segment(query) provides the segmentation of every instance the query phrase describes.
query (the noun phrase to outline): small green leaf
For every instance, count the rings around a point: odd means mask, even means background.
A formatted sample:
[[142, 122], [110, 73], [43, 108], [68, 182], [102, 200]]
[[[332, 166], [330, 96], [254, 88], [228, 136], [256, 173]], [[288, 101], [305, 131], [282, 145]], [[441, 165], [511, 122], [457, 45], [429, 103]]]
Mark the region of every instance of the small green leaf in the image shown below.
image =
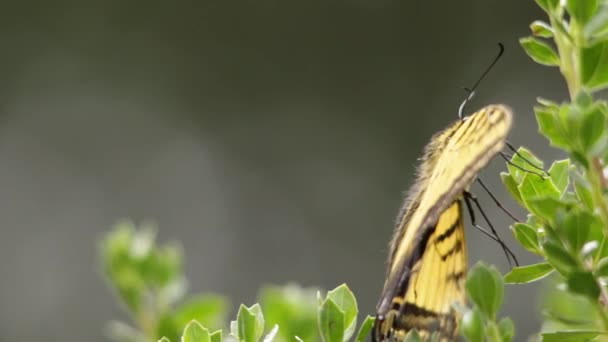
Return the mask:
[[257, 342], [263, 334], [264, 328], [264, 319], [262, 310], [259, 304], [255, 304], [248, 308], [241, 303], [237, 316], [237, 326], [238, 340], [246, 342]]
[[511, 175], [507, 173], [503, 172], [500, 175], [502, 181], [505, 186], [515, 200], [523, 207], [525, 207], [525, 205], [521, 197], [521, 195], [517, 186], [517, 184]]
[[582, 146], [585, 151], [589, 151], [598, 141], [604, 132], [606, 124], [606, 119], [604, 114], [602, 111], [600, 106], [593, 106], [585, 111], [583, 115], [583, 120], [581, 128], [580, 136], [582, 140]]
[[570, 147], [563, 127], [557, 117], [557, 113], [558, 109], [538, 106], [534, 108], [534, 109], [539, 127], [539, 132], [545, 136], [553, 146], [568, 150]]
[[193, 319], [185, 328], [182, 337], [182, 342], [210, 342], [210, 335], [208, 329], [204, 328], [201, 324], [194, 320]]
[[275, 324], [268, 334], [264, 337], [263, 342], [270, 342], [274, 341], [279, 330], [279, 326], [276, 324]]
[[574, 342], [591, 341], [600, 335], [605, 335], [605, 332], [597, 331], [557, 331], [559, 332], [543, 333], [541, 334], [542, 338], [542, 342]]
[[555, 223], [557, 219], [563, 215], [565, 210], [569, 207], [568, 204], [563, 202], [558, 199], [551, 197], [533, 197], [526, 200], [527, 208], [539, 218], [540, 218], [546, 222]]
[[468, 311], [463, 315], [461, 323], [462, 327], [462, 332], [469, 342], [484, 342], [485, 330], [484, 321], [481, 313], [477, 307], [475, 307]]
[[271, 286], [265, 287], [260, 291], [259, 298], [263, 311], [268, 330], [275, 324], [279, 324], [278, 340], [283, 341], [290, 341], [294, 336], [298, 336], [305, 341], [309, 341], [318, 339], [317, 317], [318, 313], [318, 304], [316, 298], [317, 289], [309, 289], [294, 285], [289, 285], [285, 286]]
[[567, 279], [568, 289], [573, 292], [586, 296], [592, 301], [596, 301], [600, 293], [600, 289], [596, 280], [590, 272], [575, 271], [570, 273]]
[[545, 38], [549, 38], [553, 37], [553, 30], [551, 26], [549, 24], [539, 20], [535, 20], [537, 21], [532, 22], [530, 26], [531, 31], [533, 35], [533, 36]]
[[564, 232], [571, 250], [576, 253], [579, 253], [582, 247], [589, 241], [599, 241], [603, 238], [602, 227], [602, 223], [600, 219], [591, 213], [584, 211], [572, 211], [567, 214], [563, 224], [563, 230]]
[[606, 39], [608, 36], [608, 6], [605, 5], [600, 7], [600, 8], [597, 12], [585, 26], [584, 30], [584, 34], [588, 41], [589, 40], [600, 41]]
[[591, 94], [587, 91], [583, 89], [579, 91], [579, 93], [575, 96], [574, 103], [575, 105], [580, 108], [586, 108], [592, 105], [593, 103], [593, 98]]
[[515, 334], [515, 327], [513, 321], [508, 317], [501, 319], [499, 323], [498, 324], [498, 328], [503, 342], [510, 342], [513, 338]]
[[529, 225], [522, 223], [515, 223], [513, 227], [513, 231], [516, 238], [524, 248], [533, 253], [537, 254], [542, 255], [542, 251], [540, 250], [538, 238], [537, 233], [535, 229]]
[[518, 267], [514, 267], [504, 278], [505, 282], [511, 284], [515, 284], [528, 283], [536, 281], [543, 278], [552, 272], [554, 268], [548, 263], [545, 262], [541, 263]]
[[598, 90], [608, 86], [608, 41], [601, 41], [589, 47], [585, 47], [581, 49], [581, 78], [585, 86], [590, 90]]
[[210, 334], [210, 341], [213, 342], [222, 342], [223, 338], [222, 334], [222, 330], [220, 329]]
[[162, 337], [162, 338], [157, 341], [159, 342], [170, 342], [170, 340], [166, 337]]
[[575, 192], [579, 200], [585, 205], [588, 210], [594, 210], [594, 205], [593, 198], [591, 193], [590, 186], [586, 180], [581, 175], [576, 172], [572, 172], [571, 175], [573, 179]]
[[548, 172], [549, 172], [551, 179], [553, 183], [562, 196], [564, 194], [568, 186], [569, 182], [569, 177], [570, 159], [565, 159], [563, 160], [555, 161], [550, 168]]
[[365, 342], [373, 326], [375, 319], [374, 317], [367, 315], [360, 327], [358, 332], [356, 336], [355, 342]]
[[541, 244], [548, 262], [561, 274], [565, 276], [573, 270], [577, 268], [578, 264], [576, 260], [565, 250], [563, 246], [552, 240], [548, 240]]
[[491, 319], [494, 319], [498, 310], [502, 304], [504, 291], [503, 279], [500, 273], [493, 266], [489, 266], [482, 262], [478, 262], [469, 272], [466, 281], [466, 286], [467, 292], [472, 301], [476, 304], [485, 315]]
[[[550, 178], [541, 177], [537, 174], [528, 172], [522, 174], [522, 178], [518, 187], [522, 198], [527, 207], [532, 210], [529, 206], [532, 199], [547, 198], [559, 199], [561, 193], [554, 185]], [[512, 176], [515, 173], [511, 172]]]
[[550, 66], [557, 66], [561, 63], [559, 57], [552, 47], [545, 43], [535, 38], [531, 37], [526, 37], [519, 40], [520, 44], [524, 49], [529, 56], [536, 62], [543, 65]]
[[339, 308], [344, 314], [344, 322], [346, 329], [344, 332], [344, 340], [349, 340], [354, 333], [356, 326], [356, 322], [358, 311], [356, 299], [352, 292], [345, 283], [328, 292], [327, 299], [331, 299]]
[[345, 341], [344, 334], [346, 328], [345, 323], [345, 314], [335, 302], [331, 299], [327, 297], [323, 302], [319, 310], [318, 323], [321, 337], [324, 342], [341, 342]]
[[599, 276], [604, 277], [608, 276], [608, 257], [603, 257], [605, 258], [600, 259], [596, 266], [596, 274]]
[[558, 8], [559, 4], [559, 0], [535, 0], [538, 5], [546, 12], [550, 14], [556, 9]]
[[177, 326], [183, 326], [193, 319], [200, 322], [210, 329], [219, 329], [224, 325], [228, 310], [227, 300], [221, 296], [210, 294], [203, 294], [194, 296], [177, 308], [174, 315]]
[[566, 8], [571, 17], [577, 21], [581, 26], [585, 25], [591, 18], [595, 13], [598, 7], [597, 0], [586, 0], [582, 1], [578, 0], [566, 0]]

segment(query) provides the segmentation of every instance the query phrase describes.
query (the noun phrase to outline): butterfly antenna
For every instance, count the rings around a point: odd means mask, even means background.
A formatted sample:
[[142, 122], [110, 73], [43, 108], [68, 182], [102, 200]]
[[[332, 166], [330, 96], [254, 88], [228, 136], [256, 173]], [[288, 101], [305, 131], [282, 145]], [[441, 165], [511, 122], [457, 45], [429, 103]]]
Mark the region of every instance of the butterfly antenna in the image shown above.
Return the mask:
[[544, 170], [543, 168], [539, 167], [527, 159], [517, 151], [517, 149], [511, 144], [507, 141], [505, 141], [506, 146], [512, 151], [514, 152], [514, 154], [534, 168], [543, 172], [550, 176], [550, 174], [549, 172]]
[[477, 87], [484, 78], [488, 73], [494, 66], [500, 58], [504, 52], [504, 46], [502, 43], [498, 43], [499, 47], [499, 51], [497, 55], [492, 62], [487, 68], [476, 82], [471, 89], [465, 88], [469, 93], [461, 104], [459, 108], [458, 114], [460, 119], [462, 119], [464, 110], [467, 104], [472, 98], [474, 94]]

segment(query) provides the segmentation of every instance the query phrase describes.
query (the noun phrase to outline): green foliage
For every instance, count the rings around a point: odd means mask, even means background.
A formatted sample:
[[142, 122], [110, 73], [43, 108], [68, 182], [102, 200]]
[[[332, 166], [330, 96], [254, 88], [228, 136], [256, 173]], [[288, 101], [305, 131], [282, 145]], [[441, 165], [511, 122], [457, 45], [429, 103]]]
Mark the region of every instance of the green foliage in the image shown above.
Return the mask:
[[304, 289], [296, 285], [288, 285], [283, 287], [271, 286], [262, 289], [259, 296], [260, 303], [264, 311], [264, 315], [266, 320], [266, 328], [269, 329], [276, 324], [280, 327], [275, 341], [292, 341], [294, 336], [298, 336], [305, 341], [312, 341], [318, 338], [317, 319], [317, 289]]
[[117, 224], [113, 231], [107, 235], [100, 245], [100, 257], [104, 273], [109, 283], [133, 319], [136, 327], [130, 327], [126, 323], [114, 322], [109, 325], [109, 335], [113, 340], [134, 342], [156, 340], [163, 335], [173, 340], [179, 336], [183, 327], [192, 320], [198, 320], [210, 328], [217, 329], [223, 326], [228, 308], [227, 302], [223, 297], [212, 294], [200, 294], [185, 300], [186, 282], [183, 275], [181, 247], [175, 243], [157, 247], [155, 239], [156, 235], [152, 226], [145, 225], [137, 229], [133, 223], [125, 221]]
[[502, 319], [499, 323], [496, 319], [504, 298], [504, 283], [503, 278], [499, 271], [493, 266], [489, 266], [482, 262], [479, 262], [471, 268], [466, 280], [466, 287], [467, 293], [473, 304], [473, 308], [468, 308], [464, 313], [460, 322], [463, 335], [471, 342], [496, 341], [506, 342], [511, 340], [514, 335], [515, 330], [511, 320], [507, 318]]
[[[479, 263], [470, 270], [465, 283], [471, 307], [454, 307], [463, 313], [460, 325], [462, 335], [472, 342], [509, 342], [515, 337], [515, 328], [510, 318], [498, 319], [504, 295], [504, 284], [524, 284], [546, 279], [543, 295], [543, 325], [538, 338], [544, 341], [583, 341], [608, 339], [608, 205], [606, 197], [608, 193], [608, 167], [608, 102], [598, 99], [598, 91], [608, 88], [608, 0], [535, 0], [547, 16], [546, 21], [535, 20], [530, 26], [532, 36], [520, 38], [520, 45], [534, 61], [547, 66], [557, 66], [565, 80], [571, 99], [560, 102], [540, 98], [534, 109], [540, 132], [554, 147], [562, 150], [569, 158], [546, 164], [528, 149], [522, 147], [514, 154], [501, 178], [512, 197], [529, 212], [526, 222], [516, 222], [512, 228], [515, 238], [525, 249], [542, 259], [533, 264], [516, 267], [503, 277], [494, 267]], [[186, 284], [182, 271], [182, 252], [177, 244], [156, 246], [154, 229], [146, 225], [137, 230], [131, 222], [122, 222], [103, 240], [100, 250], [103, 271], [110, 285], [132, 318], [134, 327], [118, 322], [111, 323], [111, 336], [118, 341], [141, 342], [147, 341], [218, 342], [223, 341], [228, 305], [223, 297], [212, 294], [198, 295], [185, 298]], [[352, 340], [363, 342], [369, 335], [375, 320], [368, 315], [356, 332], [358, 310], [355, 296], [345, 284], [339, 286], [322, 297], [318, 291], [290, 285], [286, 287], [267, 287], [260, 292], [260, 304], [241, 306], [226, 338], [240, 342], [307, 341], [342, 342]], [[404, 341], [422, 341], [421, 337], [414, 331], [410, 331]], [[522, 299], [522, 306], [530, 303]]]
[[[605, 339], [608, 335], [608, 293], [606, 288], [608, 272], [608, 243], [606, 239], [608, 232], [608, 189], [605, 166], [608, 159], [607, 102], [596, 98], [599, 90], [608, 87], [608, 2], [593, 0], [536, 0], [537, 4], [546, 12], [549, 22], [535, 21], [530, 26], [534, 37], [521, 38], [520, 42], [527, 54], [534, 60], [543, 65], [558, 66], [566, 82], [570, 96], [570, 102], [558, 103], [541, 98], [534, 109], [540, 133], [546, 137], [552, 146], [563, 150], [571, 158], [554, 162], [543, 177], [508, 166], [510, 172], [501, 175], [504, 184], [513, 197], [531, 213], [526, 223], [516, 223], [513, 227], [514, 236], [527, 250], [542, 257], [544, 261], [534, 264], [515, 268], [504, 277], [507, 283], [517, 284], [533, 282], [554, 274], [544, 293], [543, 312], [545, 317], [541, 335], [542, 341], [587, 341], [598, 338]], [[539, 161], [522, 147], [518, 152], [531, 162], [526, 164], [516, 155], [511, 161], [522, 168], [535, 172]]]
[[[213, 294], [200, 294], [185, 298], [185, 281], [182, 272], [182, 250], [175, 244], [156, 246], [154, 230], [146, 225], [138, 229], [131, 222], [121, 222], [103, 240], [100, 247], [101, 262], [108, 281], [134, 320], [134, 328], [122, 322], [110, 323], [110, 335], [114, 340], [128, 342], [171, 341], [194, 342], [221, 342], [224, 337], [222, 329], [226, 326], [227, 302], [223, 297]], [[284, 287], [271, 286], [261, 289], [259, 297], [261, 303], [250, 306], [240, 305], [236, 319], [230, 323], [230, 333], [228, 338], [243, 342], [293, 341], [293, 340], [337, 342], [351, 341], [362, 342], [366, 340], [373, 326], [374, 318], [367, 316], [356, 334], [358, 309], [355, 296], [344, 283], [330, 291], [322, 298], [317, 289], [304, 289], [292, 284]]]
[[502, 304], [504, 292], [504, 286], [501, 274], [492, 266], [488, 266], [480, 262], [475, 265], [469, 272], [466, 282], [466, 288], [470, 298], [473, 302], [487, 318], [494, 320], [499, 309]]

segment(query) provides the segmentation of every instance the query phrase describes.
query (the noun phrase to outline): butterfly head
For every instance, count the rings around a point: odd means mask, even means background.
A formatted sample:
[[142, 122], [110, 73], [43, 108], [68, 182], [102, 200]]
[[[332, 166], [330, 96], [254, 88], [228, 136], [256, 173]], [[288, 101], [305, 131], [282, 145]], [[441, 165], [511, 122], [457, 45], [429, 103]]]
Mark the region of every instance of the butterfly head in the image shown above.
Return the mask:
[[490, 105], [481, 110], [487, 112], [488, 121], [492, 124], [498, 124], [503, 122], [510, 126], [512, 119], [512, 110], [508, 107], [504, 105]]

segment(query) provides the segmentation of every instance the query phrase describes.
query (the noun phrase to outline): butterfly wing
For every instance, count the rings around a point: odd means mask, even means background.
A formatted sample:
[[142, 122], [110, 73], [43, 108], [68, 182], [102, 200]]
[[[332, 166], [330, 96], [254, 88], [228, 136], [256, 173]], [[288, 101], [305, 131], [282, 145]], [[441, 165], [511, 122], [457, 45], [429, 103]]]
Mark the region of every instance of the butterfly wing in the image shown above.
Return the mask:
[[[450, 311], [453, 301], [464, 301], [465, 296], [462, 284], [466, 267], [466, 257], [460, 197], [478, 173], [503, 146], [511, 124], [511, 111], [505, 106], [495, 105], [484, 108], [464, 120], [459, 121], [434, 137], [427, 147], [416, 182], [397, 221], [395, 236], [391, 243], [388, 274], [383, 293], [377, 308], [377, 318], [373, 336], [375, 340], [388, 340], [390, 335], [395, 339], [415, 326], [428, 333], [438, 331], [443, 337], [456, 335], [456, 319]], [[441, 248], [436, 243], [438, 236], [443, 236], [454, 227], [453, 237], [443, 239], [453, 247], [459, 245], [460, 252], [453, 252], [454, 260], [437, 261], [442, 259]], [[426, 314], [426, 319], [420, 319]]]
[[387, 314], [381, 334], [386, 337], [391, 335], [398, 339], [402, 339], [408, 331], [415, 328], [422, 337], [429, 337], [431, 333], [436, 332], [442, 339], [453, 340], [455, 332], [457, 318], [450, 306], [455, 302], [465, 304], [464, 279], [466, 271], [466, 254], [463, 222], [462, 217], [462, 200], [457, 200], [446, 210], [440, 216], [436, 226], [429, 230], [429, 234], [420, 241], [421, 250], [417, 258], [411, 260], [411, 271], [403, 274], [407, 279], [402, 279], [397, 293], [393, 296], [390, 310]]

